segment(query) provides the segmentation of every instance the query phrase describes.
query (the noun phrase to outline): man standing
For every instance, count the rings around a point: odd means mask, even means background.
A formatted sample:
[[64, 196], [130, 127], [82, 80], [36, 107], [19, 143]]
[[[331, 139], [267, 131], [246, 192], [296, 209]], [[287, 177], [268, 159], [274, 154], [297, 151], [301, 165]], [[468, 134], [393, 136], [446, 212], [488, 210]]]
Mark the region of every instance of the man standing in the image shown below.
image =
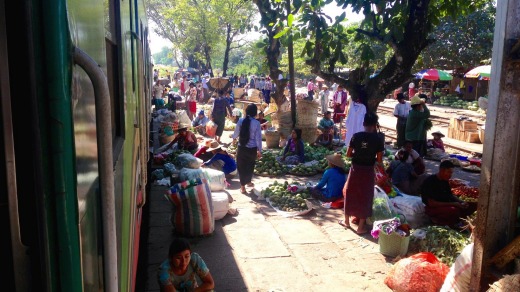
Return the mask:
[[157, 80], [152, 89], [153, 91], [153, 95], [154, 101], [153, 99], [153, 104], [157, 106], [160, 101], [158, 100], [162, 100], [163, 97], [164, 87], [160, 82], [161, 81]]
[[453, 228], [460, 228], [463, 222], [461, 220], [474, 213], [477, 209], [477, 202], [465, 202], [452, 194], [449, 180], [453, 174], [454, 164], [448, 160], [444, 160], [440, 164], [438, 173], [430, 176], [423, 182], [421, 189], [421, 194], [422, 200], [425, 205], [425, 212], [430, 218], [435, 225], [447, 225]]
[[209, 74], [207, 73], [205, 73], [202, 79], [202, 88], [204, 96], [204, 100], [208, 100], [207, 99], [209, 95], [209, 89], [207, 83], [209, 78]]
[[397, 147], [400, 148], [404, 145], [405, 140], [405, 136], [406, 126], [408, 115], [411, 109], [410, 103], [405, 100], [403, 93], [398, 93], [397, 96], [398, 103], [395, 106], [393, 115], [397, 118], [396, 130], [397, 132]]
[[413, 145], [413, 149], [419, 153], [421, 157], [424, 157], [426, 153], [426, 121], [430, 118], [430, 113], [425, 103], [425, 99], [421, 99], [419, 96], [415, 95], [411, 100], [411, 107], [412, 109], [409, 113], [406, 124], [405, 137], [406, 140], [412, 141]]
[[334, 93], [333, 100], [334, 105], [333, 116], [334, 123], [339, 122], [339, 118], [336, 116], [339, 114], [344, 114], [346, 109], [347, 97], [347, 93], [343, 90], [343, 86], [339, 85], [337, 85], [337, 91]]
[[307, 86], [308, 94], [308, 99], [311, 100], [313, 99], [314, 93], [314, 84], [312, 80], [313, 79], [309, 79]]

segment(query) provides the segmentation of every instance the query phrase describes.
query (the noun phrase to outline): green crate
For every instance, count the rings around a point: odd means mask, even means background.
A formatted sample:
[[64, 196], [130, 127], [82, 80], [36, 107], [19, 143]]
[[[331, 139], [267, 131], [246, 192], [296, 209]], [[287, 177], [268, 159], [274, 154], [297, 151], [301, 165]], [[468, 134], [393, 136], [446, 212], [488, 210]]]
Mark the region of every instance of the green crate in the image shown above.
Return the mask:
[[394, 232], [389, 235], [385, 234], [384, 232], [380, 232], [379, 236], [378, 243], [380, 247], [380, 253], [388, 256], [395, 257], [399, 255], [403, 256], [407, 255], [410, 238], [409, 236], [403, 237]]

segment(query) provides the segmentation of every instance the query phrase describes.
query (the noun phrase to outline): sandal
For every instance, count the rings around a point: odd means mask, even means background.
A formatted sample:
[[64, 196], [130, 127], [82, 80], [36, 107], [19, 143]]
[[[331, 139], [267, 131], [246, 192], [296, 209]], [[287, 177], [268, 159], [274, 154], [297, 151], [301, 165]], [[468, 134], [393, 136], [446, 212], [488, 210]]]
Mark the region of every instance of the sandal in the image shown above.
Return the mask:
[[242, 189], [241, 187], [240, 192], [243, 194], [247, 194], [247, 192], [245, 188]]
[[346, 224], [346, 221], [343, 219], [339, 220], [338, 219], [338, 224], [344, 227], [345, 228], [350, 228], [350, 224]]
[[246, 184], [246, 186], [250, 187], [254, 187], [255, 186], [254, 183], [250, 182], [251, 183]]
[[354, 217], [351, 222], [354, 224], [357, 224], [355, 225], [359, 224], [359, 218], [355, 217]]
[[363, 235], [369, 232], [369, 231], [370, 230], [366, 229], [362, 231], [355, 230], [355, 233], [358, 235]]

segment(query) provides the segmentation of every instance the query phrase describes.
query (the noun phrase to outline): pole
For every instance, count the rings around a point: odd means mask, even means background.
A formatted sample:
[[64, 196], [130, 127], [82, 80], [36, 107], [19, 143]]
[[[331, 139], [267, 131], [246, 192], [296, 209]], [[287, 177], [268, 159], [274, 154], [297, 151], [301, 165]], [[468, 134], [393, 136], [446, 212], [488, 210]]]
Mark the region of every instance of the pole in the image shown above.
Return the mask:
[[[293, 123], [293, 128], [295, 127], [296, 123], [296, 100], [295, 98], [294, 69], [293, 43], [292, 33], [290, 32], [289, 31], [288, 38], [288, 56], [289, 70], [290, 78], [289, 82], [290, 86], [291, 114]], [[291, 12], [291, 2], [290, 0], [286, 0], [286, 4], [287, 16], [288, 17]]]

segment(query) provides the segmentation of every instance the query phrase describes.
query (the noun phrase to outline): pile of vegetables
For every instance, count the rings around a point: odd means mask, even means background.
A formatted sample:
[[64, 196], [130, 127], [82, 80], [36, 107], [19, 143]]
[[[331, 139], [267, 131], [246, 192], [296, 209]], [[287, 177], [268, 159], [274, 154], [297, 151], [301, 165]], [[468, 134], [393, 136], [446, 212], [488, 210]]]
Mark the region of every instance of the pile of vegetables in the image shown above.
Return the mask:
[[451, 179], [450, 178], [449, 183], [451, 189], [457, 188], [462, 186], [466, 186], [466, 183], [465, 183], [458, 179]]
[[168, 157], [165, 159], [165, 163], [170, 162], [175, 165], [178, 166], [180, 165], [179, 161], [177, 159], [178, 156], [182, 154], [189, 153], [190, 153], [189, 151], [185, 150], [174, 150], [174, 151], [170, 153]]
[[224, 130], [229, 131], [235, 130], [236, 124], [231, 121], [227, 119], [225, 121]]
[[478, 201], [479, 193], [479, 189], [475, 187], [470, 187], [463, 185], [452, 189], [452, 193], [456, 196], [460, 198], [462, 200], [468, 202], [476, 202]]
[[304, 190], [294, 192], [290, 190], [291, 186], [300, 185], [294, 182], [290, 186], [287, 180], [281, 184], [274, 180], [274, 183], [269, 185], [266, 189], [262, 191], [263, 194], [269, 201], [272, 206], [280, 210], [290, 212], [308, 210], [307, 204], [305, 200], [310, 198], [310, 192], [305, 188], [300, 188]]
[[449, 106], [453, 108], [464, 109], [468, 109], [473, 111], [477, 111], [479, 109], [478, 102], [476, 101], [467, 101], [459, 100], [456, 96], [452, 95], [448, 95], [446, 96], [440, 97], [440, 99], [433, 102], [434, 105], [438, 105]]
[[411, 238], [409, 250], [411, 252], [430, 252], [436, 255], [437, 258], [450, 267], [465, 246], [471, 242], [468, 236], [447, 227], [439, 226], [429, 226], [423, 229], [426, 233], [425, 239], [419, 239], [415, 237]]
[[304, 145], [305, 161], [307, 161], [320, 160], [328, 155], [335, 153], [335, 152], [324, 147], [313, 147], [308, 144], [310, 143], [305, 143]]
[[317, 166], [306, 166], [302, 164], [298, 164], [300, 165], [297, 165], [293, 168], [289, 170], [289, 173], [295, 175], [310, 176], [314, 175], [318, 173]]
[[278, 162], [276, 159], [277, 153], [266, 150], [262, 152], [262, 158], [258, 160], [255, 165], [254, 173], [258, 175], [271, 176], [285, 175], [289, 170], [289, 168], [283, 164]]

